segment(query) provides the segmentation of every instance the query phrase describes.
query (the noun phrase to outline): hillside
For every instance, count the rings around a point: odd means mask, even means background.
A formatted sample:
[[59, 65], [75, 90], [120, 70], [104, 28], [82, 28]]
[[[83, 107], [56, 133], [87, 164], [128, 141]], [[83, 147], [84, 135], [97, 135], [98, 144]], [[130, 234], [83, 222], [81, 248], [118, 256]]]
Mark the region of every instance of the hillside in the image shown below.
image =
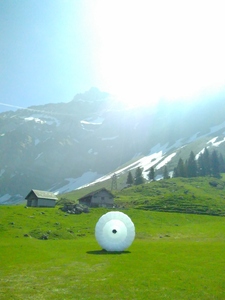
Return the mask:
[[[144, 170], [144, 177], [152, 166], [157, 170], [157, 180], [162, 177], [163, 167], [167, 165], [170, 173], [181, 156], [184, 160], [189, 156], [191, 149], [197, 155], [206, 147], [210, 150], [215, 149], [224, 154], [225, 150], [225, 109], [223, 95], [218, 95], [204, 101], [197, 99], [195, 103], [189, 104], [185, 103], [179, 104], [169, 103], [162, 101], [154, 108], [150, 106], [135, 108], [129, 108], [125, 107], [110, 95], [93, 88], [85, 93], [76, 95], [73, 100], [67, 103], [49, 104], [37, 106], [1, 113], [0, 120], [0, 204], [10, 204], [21, 203], [31, 189], [46, 190], [61, 194], [98, 182], [102, 182], [111, 178], [115, 172], [120, 178], [129, 171], [141, 166]], [[124, 187], [122, 181], [120, 188]]]
[[[202, 215], [225, 216], [225, 173], [221, 179], [217, 179], [209, 177], [185, 178], [175, 178], [164, 180], [148, 182], [142, 185], [134, 186], [119, 191], [114, 190], [115, 200], [115, 210], [130, 211], [134, 218], [141, 214], [141, 211], [149, 211], [192, 214]], [[100, 215], [104, 213], [105, 209], [101, 208], [97, 209], [91, 209], [91, 213], [84, 213], [75, 217], [71, 224], [71, 216], [61, 210], [64, 202], [68, 200], [77, 202], [77, 199], [90, 191], [90, 187], [65, 194], [60, 198], [59, 203], [54, 209], [42, 208], [28, 208], [24, 205], [11, 206], [0, 206], [0, 215], [1, 219], [0, 226], [1, 237], [12, 236], [16, 236], [21, 237], [26, 235], [31, 237], [40, 239], [46, 235], [51, 239], [72, 239], [84, 236], [93, 236], [95, 223]], [[181, 218], [190, 218], [184, 216]]]
[[[120, 190], [113, 190], [115, 197], [115, 205], [118, 207], [135, 208], [154, 211], [177, 212], [190, 213], [194, 214], [225, 215], [225, 174], [223, 174], [222, 178], [218, 179], [211, 177], [179, 178], [174, 178], [163, 180], [148, 182], [142, 185], [134, 186]], [[82, 196], [103, 186], [110, 189], [110, 180], [105, 186], [101, 183], [61, 195], [60, 199], [76, 201]]]
[[[126, 203], [140, 209], [170, 212], [177, 212], [197, 214], [219, 215], [224, 216], [225, 214], [225, 181], [210, 178], [198, 177], [196, 178], [185, 178], [161, 180], [156, 182], [152, 182], [148, 184], [140, 186], [136, 186], [123, 191], [118, 194], [118, 203]], [[209, 183], [213, 183], [216, 182], [217, 186], [213, 186]]]

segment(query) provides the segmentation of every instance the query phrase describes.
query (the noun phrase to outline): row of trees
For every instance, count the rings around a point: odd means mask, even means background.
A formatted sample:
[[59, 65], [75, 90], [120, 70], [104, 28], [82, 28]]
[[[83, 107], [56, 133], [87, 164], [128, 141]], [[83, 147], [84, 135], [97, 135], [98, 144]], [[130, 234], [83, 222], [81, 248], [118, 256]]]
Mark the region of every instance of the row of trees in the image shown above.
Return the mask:
[[196, 160], [195, 155], [193, 151], [192, 150], [189, 157], [185, 162], [181, 157], [179, 160], [177, 165], [174, 169], [173, 173], [173, 177], [186, 177], [207, 176], [211, 176], [219, 178], [221, 173], [225, 172], [225, 162], [222, 154], [218, 154], [216, 150], [214, 150], [210, 153], [208, 149], [206, 147], [203, 152], [199, 155], [197, 159]]
[[[134, 178], [130, 170], [128, 173], [126, 184], [129, 185], [137, 185], [142, 184], [146, 181], [145, 180], [142, 174], [142, 170], [139, 166], [135, 171], [135, 175]], [[155, 180], [155, 169], [152, 167], [151, 167], [148, 174], [148, 181]], [[164, 172], [164, 179], [170, 178], [169, 177], [168, 171], [166, 166], [165, 165]]]
[[145, 180], [142, 174], [142, 170], [139, 166], [135, 171], [135, 175], [134, 178], [130, 170], [128, 173], [126, 184], [129, 185], [134, 185], [132, 184], [137, 185], [142, 184], [146, 181]]
[[[130, 170], [128, 173], [126, 184], [129, 185], [137, 185], [142, 184], [146, 181], [145, 180], [142, 174], [142, 168], [138, 167], [135, 171], [135, 175], [134, 178]], [[151, 167], [148, 174], [148, 179], [150, 180], [154, 180], [155, 178], [155, 171], [153, 167]]]
[[[218, 154], [216, 150], [214, 150], [210, 153], [206, 147], [203, 152], [199, 155], [197, 159], [193, 151], [191, 152], [188, 159], [184, 161], [181, 157], [173, 171], [173, 177], [187, 177], [208, 176], [213, 176], [219, 178], [221, 173], [225, 173], [225, 161], [222, 154]], [[144, 184], [145, 180], [142, 174], [142, 170], [139, 166], [135, 171], [134, 178], [130, 170], [128, 173], [126, 184], [130, 185], [135, 185]], [[155, 180], [155, 168], [151, 167], [148, 174], [148, 180]], [[163, 173], [163, 179], [167, 179], [170, 178], [167, 166], [165, 166]]]

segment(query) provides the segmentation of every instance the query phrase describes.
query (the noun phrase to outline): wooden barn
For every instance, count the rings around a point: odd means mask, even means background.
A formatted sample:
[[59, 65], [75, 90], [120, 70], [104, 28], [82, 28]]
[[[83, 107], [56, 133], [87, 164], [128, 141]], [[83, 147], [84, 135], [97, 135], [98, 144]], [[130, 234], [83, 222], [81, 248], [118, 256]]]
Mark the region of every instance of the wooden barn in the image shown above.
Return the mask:
[[56, 201], [58, 200], [54, 193], [45, 191], [37, 190], [31, 190], [27, 196], [25, 198], [27, 201], [27, 206], [30, 207], [55, 207]]
[[79, 200], [79, 204], [86, 205], [90, 207], [113, 207], [114, 205], [114, 195], [106, 189], [104, 188], [97, 190], [86, 195], [78, 199]]

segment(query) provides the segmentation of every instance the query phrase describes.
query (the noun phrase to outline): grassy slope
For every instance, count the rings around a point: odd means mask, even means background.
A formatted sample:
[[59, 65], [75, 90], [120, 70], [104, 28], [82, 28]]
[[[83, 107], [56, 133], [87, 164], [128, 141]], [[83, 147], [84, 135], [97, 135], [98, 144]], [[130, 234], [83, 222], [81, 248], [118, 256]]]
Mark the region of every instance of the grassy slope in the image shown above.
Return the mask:
[[[149, 183], [141, 186], [137, 186], [121, 191], [118, 195], [118, 202], [129, 204], [138, 208], [161, 211], [205, 214], [216, 215], [225, 215], [225, 189], [221, 186], [224, 184], [223, 180], [208, 178], [199, 177], [195, 178], [180, 178], [164, 180]], [[209, 183], [209, 181], [216, 181], [220, 184], [216, 187], [212, 187]]]
[[[157, 212], [130, 209], [124, 210], [134, 222], [136, 230], [136, 239], [128, 250], [120, 254], [109, 254], [102, 252], [94, 237], [94, 227], [98, 219], [107, 210], [103, 209], [92, 209], [90, 214], [72, 215], [67, 215], [57, 209], [49, 209], [25, 208], [21, 206], [0, 207], [0, 299], [32, 299], [36, 300], [45, 299], [100, 299], [136, 299], [224, 299], [225, 283], [224, 275], [225, 255], [225, 241], [224, 218], [220, 217], [200, 215]], [[49, 240], [36, 239], [46, 232], [49, 236]], [[26, 233], [30, 237], [23, 237]]]
[[[225, 215], [225, 189], [223, 186], [225, 183], [225, 175], [222, 176], [224, 177], [220, 180], [208, 177], [186, 178], [175, 178], [147, 183], [146, 184], [112, 192], [116, 195], [115, 203], [119, 206], [133, 207], [151, 210], [174, 212], [197, 213], [202, 214], [221, 215]], [[98, 189], [96, 188], [104, 187], [104, 183], [100, 183], [102, 185], [92, 186], [85, 189], [77, 190], [61, 196], [65, 198], [76, 201], [80, 197], [91, 191]], [[212, 187], [209, 183], [211, 181], [216, 181], [220, 184], [216, 187]], [[110, 189], [108, 181], [105, 187]]]

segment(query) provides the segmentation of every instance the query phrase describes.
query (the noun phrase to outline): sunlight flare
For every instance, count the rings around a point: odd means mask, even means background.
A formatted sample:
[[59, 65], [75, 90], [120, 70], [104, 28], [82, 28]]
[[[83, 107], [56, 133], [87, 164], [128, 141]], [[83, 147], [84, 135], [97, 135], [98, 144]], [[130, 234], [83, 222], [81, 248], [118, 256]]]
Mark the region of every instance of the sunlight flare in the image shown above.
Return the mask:
[[133, 105], [137, 105], [157, 102], [162, 97], [173, 101], [181, 98], [187, 100], [204, 90], [218, 88], [224, 84], [223, 73], [225, 66], [225, 61], [224, 57], [225, 45], [222, 40], [224, 24], [224, 19], [222, 15], [221, 3], [217, 1], [212, 3], [200, 1], [139, 1], [103, 1], [99, 0], [94, 8], [93, 17], [93, 33], [96, 45], [94, 56], [97, 62], [99, 79], [105, 89], [111, 93], [116, 94], [121, 101], [128, 102]]

